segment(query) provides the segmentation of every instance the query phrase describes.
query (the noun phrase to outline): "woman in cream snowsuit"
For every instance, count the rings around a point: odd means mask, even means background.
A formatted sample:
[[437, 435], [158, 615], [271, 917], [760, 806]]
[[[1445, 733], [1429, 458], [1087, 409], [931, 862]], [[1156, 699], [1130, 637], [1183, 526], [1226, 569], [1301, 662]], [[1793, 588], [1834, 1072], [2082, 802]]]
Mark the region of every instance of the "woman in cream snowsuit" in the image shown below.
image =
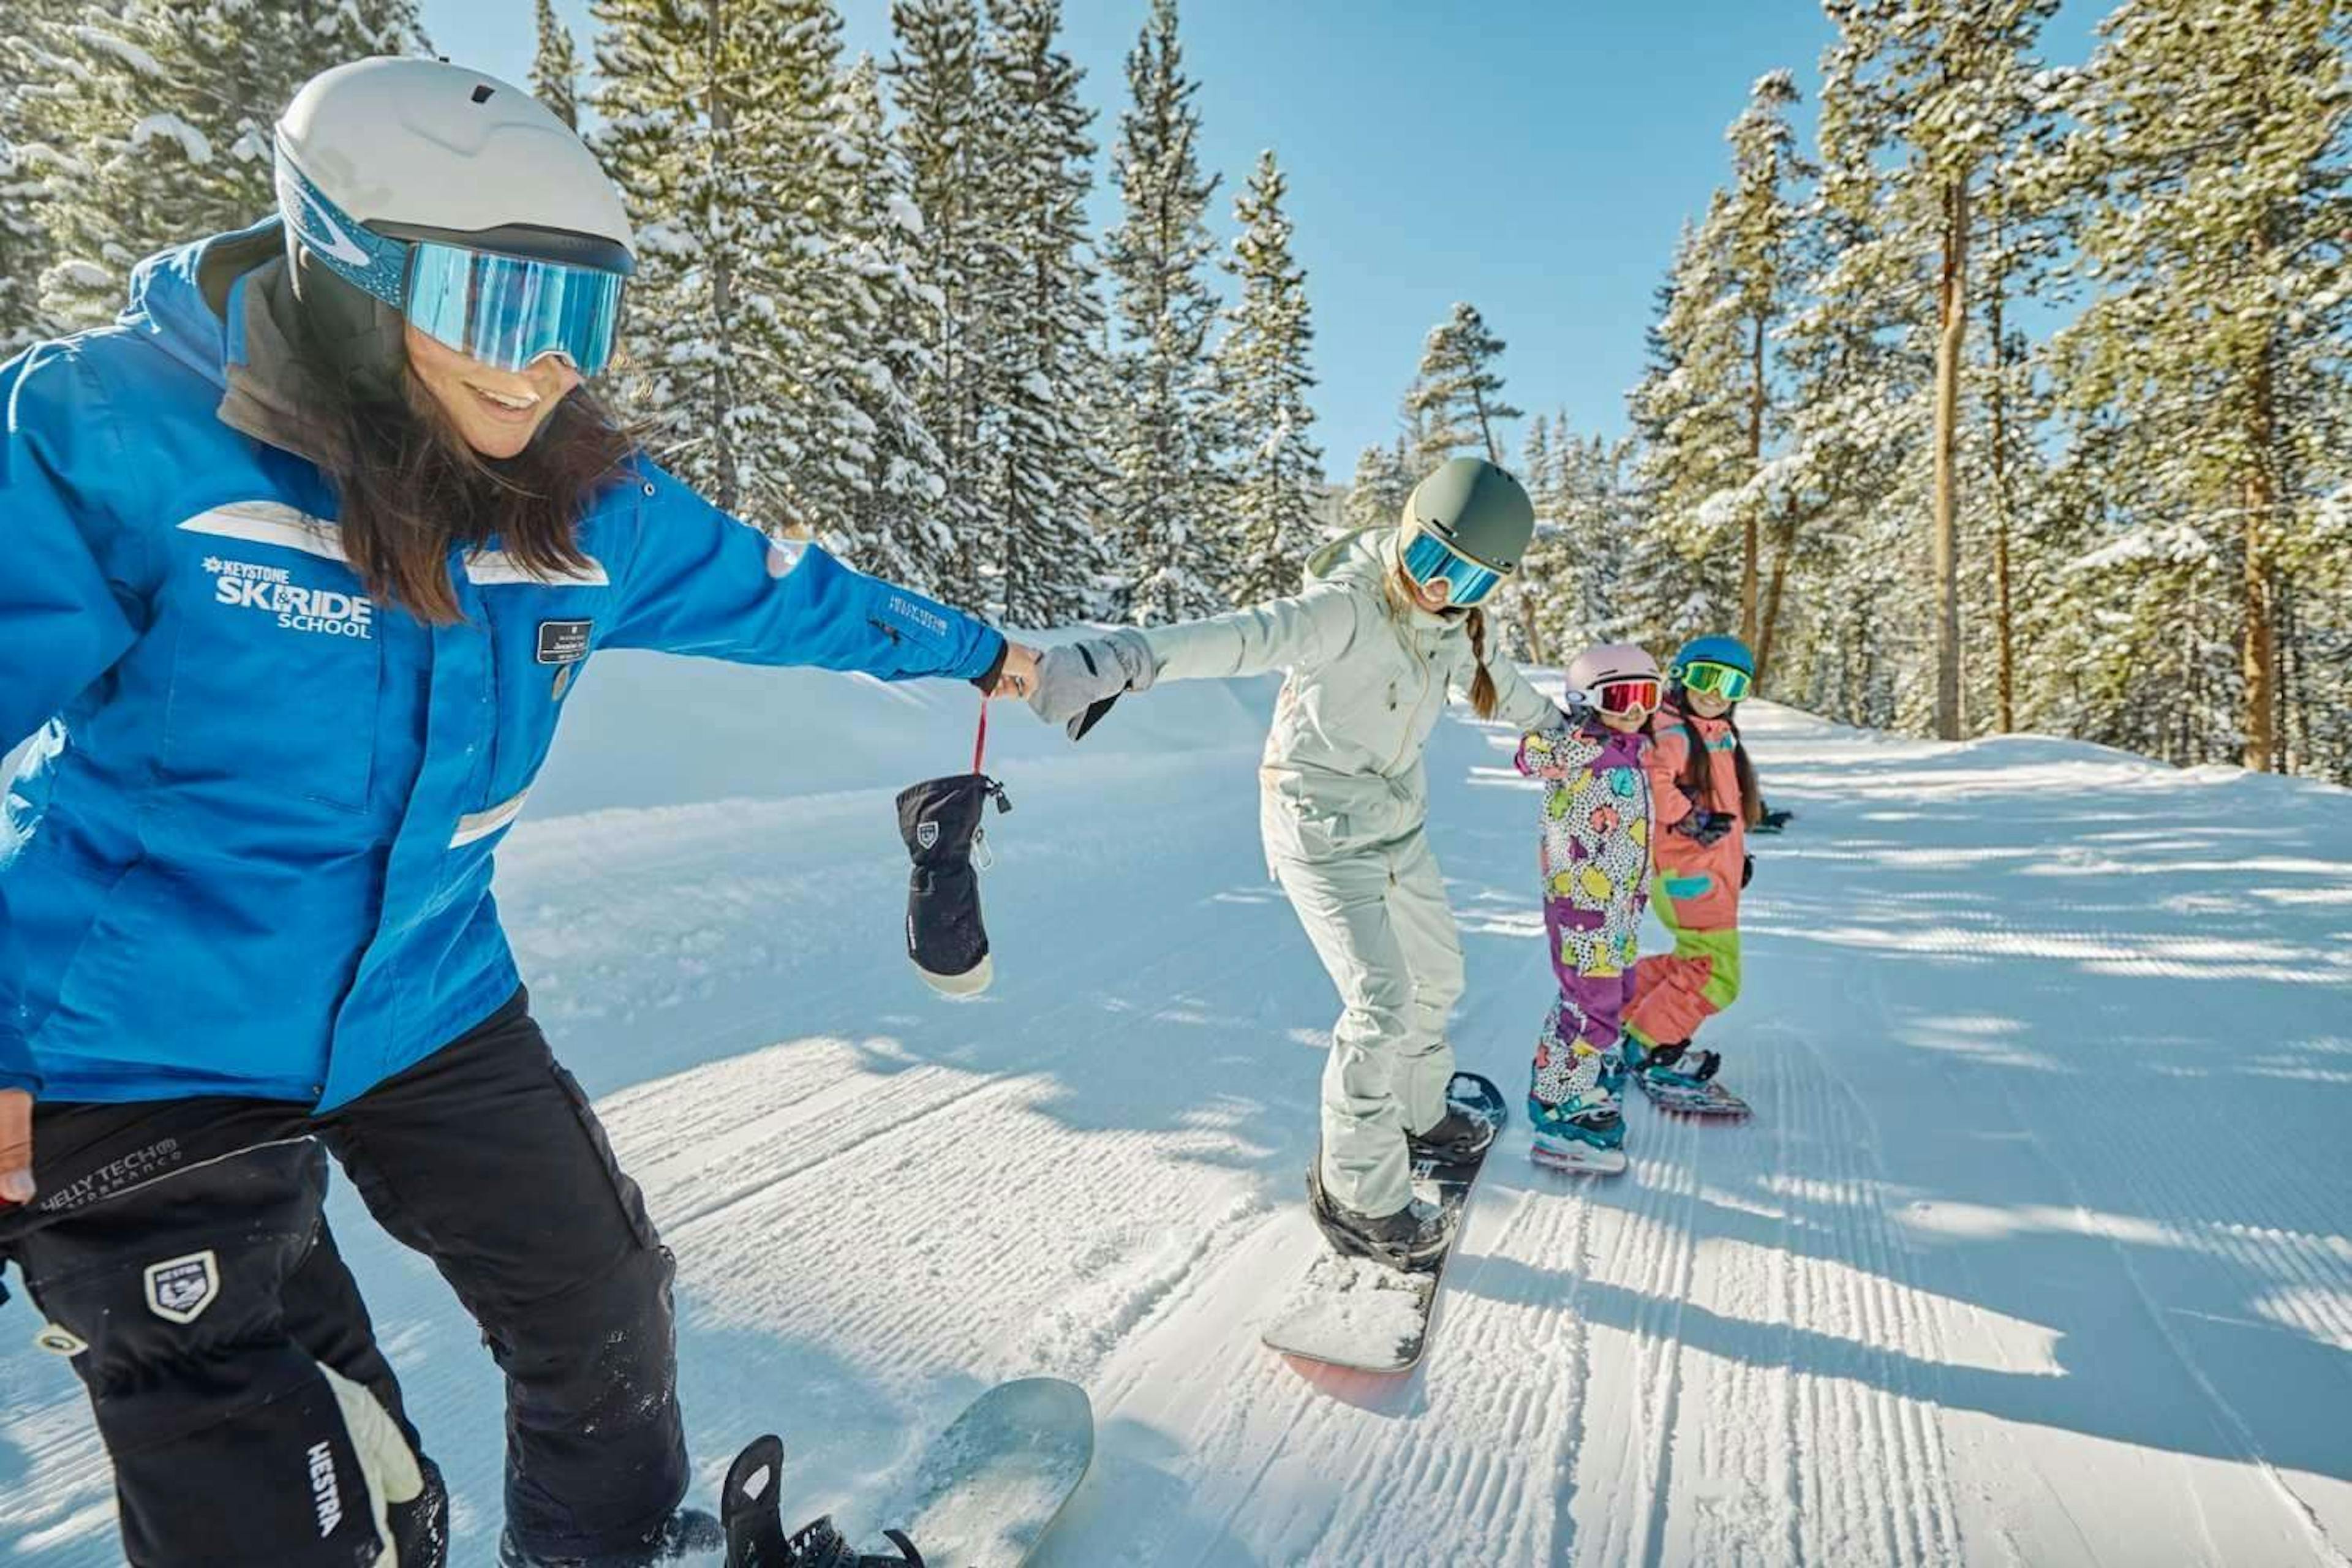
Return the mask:
[[1464, 695], [1479, 713], [1526, 731], [1560, 724], [1559, 711], [1487, 647], [1480, 601], [1515, 571], [1533, 533], [1534, 510], [1520, 484], [1494, 464], [1467, 458], [1449, 461], [1417, 485], [1395, 530], [1367, 530], [1328, 544], [1310, 560], [1302, 593], [1199, 621], [1140, 629], [1046, 651], [1040, 662], [1036, 711], [1078, 729], [1090, 706], [1159, 680], [1233, 678], [1287, 669], [1261, 766], [1263, 837], [1269, 862], [1344, 1001], [1323, 1083], [1322, 1155], [1308, 1177], [1318, 1219], [1337, 1246], [1413, 1267], [1443, 1252], [1447, 1221], [1411, 1195], [1410, 1170], [1416, 1147], [1458, 1157], [1481, 1151], [1492, 1128], [1447, 1107], [1453, 1057], [1445, 1022], [1463, 988], [1463, 949], [1423, 829], [1428, 807], [1423, 748], [1450, 694]]

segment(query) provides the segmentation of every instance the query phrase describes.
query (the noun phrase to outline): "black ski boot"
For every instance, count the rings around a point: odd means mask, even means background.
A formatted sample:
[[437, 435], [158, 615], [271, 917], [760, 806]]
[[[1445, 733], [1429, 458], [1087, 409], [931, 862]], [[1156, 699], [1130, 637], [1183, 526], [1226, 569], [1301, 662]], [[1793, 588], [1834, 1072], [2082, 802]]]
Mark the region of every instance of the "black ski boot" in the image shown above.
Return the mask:
[[625, 1552], [593, 1556], [543, 1557], [524, 1552], [509, 1531], [502, 1531], [499, 1553], [499, 1568], [660, 1568], [661, 1564], [679, 1563], [690, 1555], [719, 1552], [726, 1544], [726, 1536], [718, 1520], [703, 1510], [681, 1508], [671, 1514], [643, 1545]]
[[1496, 1124], [1449, 1103], [1445, 1115], [1434, 1126], [1421, 1133], [1408, 1135], [1409, 1152], [1416, 1168], [1431, 1165], [1454, 1165], [1473, 1163], [1483, 1158], [1496, 1134]]
[[1311, 1214], [1331, 1245], [1341, 1253], [1368, 1257], [1408, 1272], [1431, 1269], [1444, 1254], [1453, 1238], [1454, 1217], [1435, 1205], [1415, 1198], [1395, 1214], [1374, 1217], [1337, 1203], [1325, 1193], [1319, 1177], [1319, 1155], [1307, 1175]]
[[897, 1531], [884, 1531], [898, 1552], [898, 1556], [863, 1555], [851, 1548], [829, 1517], [821, 1517], [788, 1537], [783, 1533], [779, 1511], [783, 1451], [780, 1438], [769, 1434], [752, 1441], [732, 1463], [720, 1494], [729, 1568], [924, 1568], [924, 1561], [907, 1536]]

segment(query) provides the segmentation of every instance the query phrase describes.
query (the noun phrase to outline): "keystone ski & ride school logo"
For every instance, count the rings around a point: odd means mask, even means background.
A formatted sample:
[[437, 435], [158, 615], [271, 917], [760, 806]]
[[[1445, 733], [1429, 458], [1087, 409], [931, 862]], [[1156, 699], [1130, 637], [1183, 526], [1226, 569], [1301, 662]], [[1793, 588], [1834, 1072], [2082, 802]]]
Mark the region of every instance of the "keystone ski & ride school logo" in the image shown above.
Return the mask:
[[218, 604], [273, 615], [281, 629], [372, 640], [374, 605], [366, 595], [333, 590], [313, 588], [293, 583], [289, 570], [207, 556], [201, 564], [215, 578], [215, 600]]

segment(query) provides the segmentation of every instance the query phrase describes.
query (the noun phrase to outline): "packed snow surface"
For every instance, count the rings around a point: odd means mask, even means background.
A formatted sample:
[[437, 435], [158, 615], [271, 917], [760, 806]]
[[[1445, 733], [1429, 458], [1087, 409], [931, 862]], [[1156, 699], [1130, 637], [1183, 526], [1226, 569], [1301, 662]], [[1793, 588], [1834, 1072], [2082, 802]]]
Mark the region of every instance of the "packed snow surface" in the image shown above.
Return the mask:
[[[607, 656], [588, 676], [551, 770], [502, 849], [499, 893], [541, 1020], [592, 1093], [679, 1259], [683, 1395], [706, 1502], [740, 1442], [772, 1428], [788, 1443], [787, 1516], [831, 1511], [875, 1546], [949, 1417], [990, 1383], [1049, 1373], [1089, 1390], [1100, 1431], [1095, 1467], [1038, 1562], [1049, 1568], [1149, 1564], [2345, 1564], [2352, 1535], [2352, 795], [2313, 784], [2158, 766], [2083, 744], [2024, 738], [1953, 746], [1894, 740], [1752, 704], [1747, 726], [1772, 800], [1799, 813], [1787, 836], [1762, 840], [1747, 915], [1748, 993], [1709, 1037], [1753, 1120], [1705, 1124], [1629, 1105], [1631, 1171], [1605, 1181], [1533, 1169], [1517, 1116], [1484, 1174], [1420, 1370], [1399, 1378], [1302, 1371], [1257, 1342], [1318, 1247], [1302, 1205], [1331, 991], [1258, 856], [1254, 770], [1273, 685], [1171, 686], [1126, 703], [1079, 749], [1015, 710], [999, 712], [992, 760], [1017, 809], [988, 825], [998, 859], [983, 885], [1000, 978], [974, 1002], [936, 999], [904, 961], [895, 790], [970, 761], [971, 692]], [[1455, 714], [1433, 744], [1433, 835], [1468, 944], [1471, 986], [1456, 1022], [1463, 1063], [1516, 1089], [1547, 1001], [1532, 794], [1509, 768], [1510, 737]], [[486, 1563], [499, 1526], [500, 1386], [487, 1353], [430, 1265], [383, 1240], [346, 1190], [332, 1215], [454, 1496], [457, 1563]], [[0, 1560], [28, 1568], [118, 1563], [109, 1475], [77, 1384], [20, 1300], [0, 1318]]]

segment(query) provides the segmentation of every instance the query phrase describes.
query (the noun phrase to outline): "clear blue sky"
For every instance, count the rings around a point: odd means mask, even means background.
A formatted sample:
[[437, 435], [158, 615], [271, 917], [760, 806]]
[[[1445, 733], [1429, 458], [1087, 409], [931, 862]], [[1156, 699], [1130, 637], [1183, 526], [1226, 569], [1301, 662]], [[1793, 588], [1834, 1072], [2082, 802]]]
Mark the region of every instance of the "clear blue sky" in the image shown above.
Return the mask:
[[[1442, 5], [1409, 0], [1183, 0], [1181, 21], [1188, 71], [1199, 83], [1205, 162], [1224, 175], [1211, 218], [1221, 241], [1232, 237], [1231, 198], [1263, 147], [1272, 146], [1291, 178], [1291, 206], [1314, 313], [1317, 430], [1331, 476], [1344, 480], [1364, 444], [1390, 439], [1425, 334], [1458, 298], [1475, 304], [1507, 344], [1508, 395], [1530, 414], [1563, 409], [1578, 429], [1615, 433], [1624, 428], [1623, 394], [1641, 374], [1643, 330], [1678, 228], [1728, 174], [1723, 133], [1758, 75], [1781, 65], [1796, 69], [1809, 102], [1829, 28], [1815, 0], [1495, 0]], [[1085, 92], [1098, 113], [1097, 216], [1116, 215], [1103, 171], [1126, 92], [1123, 61], [1149, 10], [1149, 0], [1065, 0], [1066, 47], [1087, 72]], [[441, 52], [515, 79], [526, 76], [534, 37], [530, 0], [423, 0], [425, 23]], [[887, 0], [842, 0], [849, 47], [887, 57], [890, 43]], [[2053, 59], [2081, 59], [2098, 5], [2074, 0], [2046, 42]], [[557, 0], [584, 44], [587, 0]]]

